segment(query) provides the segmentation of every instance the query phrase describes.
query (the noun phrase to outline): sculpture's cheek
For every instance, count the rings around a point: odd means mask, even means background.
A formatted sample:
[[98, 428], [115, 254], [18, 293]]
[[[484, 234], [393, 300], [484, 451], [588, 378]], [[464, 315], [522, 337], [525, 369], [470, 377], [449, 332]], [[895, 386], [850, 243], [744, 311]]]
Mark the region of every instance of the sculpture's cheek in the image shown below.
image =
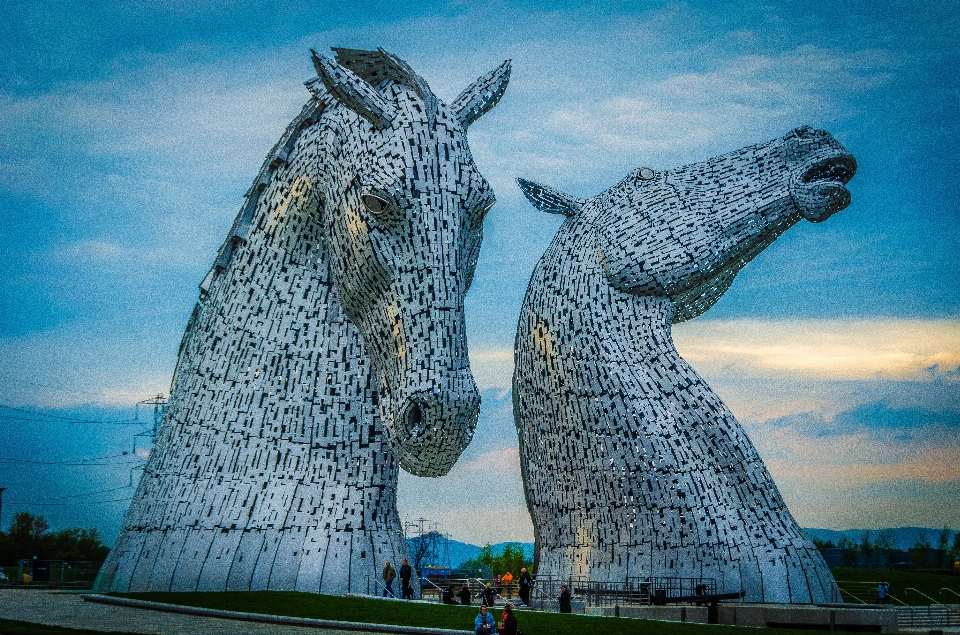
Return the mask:
[[636, 295], [663, 296], [667, 293], [663, 287], [645, 267], [645, 263], [638, 259], [637, 255], [626, 250], [623, 245], [612, 240], [604, 230], [597, 230], [597, 239], [596, 248], [601, 266], [608, 281], [615, 288], [623, 292]]

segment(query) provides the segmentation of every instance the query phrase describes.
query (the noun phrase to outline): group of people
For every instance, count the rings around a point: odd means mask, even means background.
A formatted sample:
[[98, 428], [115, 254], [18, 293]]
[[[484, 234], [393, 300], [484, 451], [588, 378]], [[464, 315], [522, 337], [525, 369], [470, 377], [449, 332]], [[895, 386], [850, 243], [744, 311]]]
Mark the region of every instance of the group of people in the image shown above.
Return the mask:
[[479, 613], [475, 619], [475, 628], [474, 635], [519, 635], [517, 617], [513, 613], [513, 604], [507, 603], [504, 607], [499, 627], [496, 623], [493, 616], [488, 610], [487, 605], [481, 605]]
[[[414, 593], [410, 583], [412, 576], [412, 567], [409, 566], [407, 559], [403, 559], [400, 569], [399, 575], [401, 583], [401, 591], [403, 599], [413, 599]], [[397, 577], [397, 573], [388, 559], [385, 563], [382, 573], [382, 577], [384, 584], [383, 597], [396, 597], [392, 587], [393, 583]]]
[[[481, 601], [480, 611], [475, 620], [475, 635], [518, 635], [517, 620], [511, 603], [505, 604], [499, 626], [488, 609], [494, 606], [495, 589], [491, 583], [487, 583], [478, 594]], [[471, 605], [472, 594], [466, 583], [457, 591], [452, 583], [448, 588], [442, 591], [442, 603], [447, 604], [458, 604], [454, 598], [458, 598], [461, 605]], [[522, 568], [517, 580], [519, 597], [524, 606], [530, 606], [530, 592], [534, 581], [526, 568]], [[400, 567], [399, 576], [401, 583], [401, 598], [406, 599], [412, 598], [414, 593], [410, 583], [412, 576], [412, 568], [404, 558]], [[387, 560], [381, 575], [384, 583], [383, 597], [396, 597], [393, 588], [393, 582], [398, 578], [398, 573]], [[571, 595], [568, 588], [563, 584], [558, 600], [560, 613], [571, 613]], [[509, 571], [497, 578], [496, 595], [505, 587], [509, 599], [514, 578]]]
[[[487, 608], [493, 604], [486, 604], [486, 594], [480, 593], [484, 600], [479, 613], [475, 619], [475, 626], [474, 635], [519, 635], [517, 619], [513, 612], [513, 604], [507, 603], [504, 607], [501, 621], [498, 627], [493, 616]], [[571, 596], [568, 586], [562, 585], [560, 594], [558, 597], [560, 613], [572, 613]], [[491, 585], [487, 584], [485, 591], [491, 590]], [[463, 589], [469, 594], [469, 590], [464, 585]], [[527, 591], [529, 594], [529, 584]]]

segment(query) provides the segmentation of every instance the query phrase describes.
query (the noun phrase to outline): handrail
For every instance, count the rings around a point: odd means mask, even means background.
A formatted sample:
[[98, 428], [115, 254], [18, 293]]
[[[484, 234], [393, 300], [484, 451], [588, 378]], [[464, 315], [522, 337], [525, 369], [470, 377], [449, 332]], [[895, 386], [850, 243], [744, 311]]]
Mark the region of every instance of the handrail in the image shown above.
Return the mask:
[[[395, 594], [392, 589], [388, 591], [385, 585], [373, 576], [368, 573], [366, 576], [368, 580], [371, 579], [385, 591], [391, 593], [390, 597], [396, 598]], [[382, 596], [385, 597], [387, 596]]]
[[[505, 603], [512, 603], [512, 599], [508, 599], [499, 593], [494, 590], [494, 604], [496, 604], [496, 598], [500, 598]], [[482, 590], [486, 588], [486, 582], [479, 578], [467, 578], [468, 581], [471, 580], [475, 581]], [[482, 593], [477, 595], [482, 598]]]
[[886, 597], [893, 600], [898, 603], [902, 606], [909, 606], [903, 601], [902, 601], [894, 596], [887, 592]]
[[905, 593], [912, 590], [926, 598], [935, 604], [941, 605], [941, 603], [915, 588], [911, 587], [905, 588]]
[[423, 585], [423, 581], [425, 581], [432, 586], [441, 592], [439, 596], [441, 604], [443, 601], [443, 591], [444, 589], [439, 586], [431, 580], [429, 578], [421, 576], [421, 583], [420, 581], [421, 589], [421, 599], [423, 599], [423, 593], [422, 589]]
[[960, 593], [957, 593], [957, 592], [945, 587], [941, 587], [939, 591], [941, 594], [945, 590], [951, 593], [960, 597]]
[[866, 605], [867, 603], [861, 599], [859, 597], [848, 591], [847, 591], [841, 587], [838, 587], [841, 593], [849, 596], [862, 604]]

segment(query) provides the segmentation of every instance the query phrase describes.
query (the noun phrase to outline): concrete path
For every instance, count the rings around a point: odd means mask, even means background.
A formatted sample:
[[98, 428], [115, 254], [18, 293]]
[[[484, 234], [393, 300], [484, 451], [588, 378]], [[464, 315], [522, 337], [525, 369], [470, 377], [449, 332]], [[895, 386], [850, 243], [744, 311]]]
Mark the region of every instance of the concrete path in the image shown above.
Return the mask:
[[11, 589], [1, 589], [0, 594], [0, 618], [76, 628], [164, 635], [306, 635], [313, 633], [324, 635], [373, 635], [369, 632], [320, 629], [307, 627], [257, 623], [227, 619], [197, 616], [86, 602], [82, 598], [80, 594], [51, 591]]

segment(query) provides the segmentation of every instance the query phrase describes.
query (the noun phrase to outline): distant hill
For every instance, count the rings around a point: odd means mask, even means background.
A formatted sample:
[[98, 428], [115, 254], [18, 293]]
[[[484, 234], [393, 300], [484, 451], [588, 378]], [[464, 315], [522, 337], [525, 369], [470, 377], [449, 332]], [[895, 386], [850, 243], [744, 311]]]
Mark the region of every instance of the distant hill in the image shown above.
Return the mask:
[[[924, 532], [931, 546], [935, 547], [942, 528], [901, 527], [892, 529], [894, 537], [895, 548], [904, 549], [911, 549]], [[835, 530], [812, 528], [804, 528], [803, 532], [809, 538], [815, 538], [837, 544], [842, 536], [846, 536], [848, 540], [858, 544], [862, 542], [865, 531], [870, 531], [873, 540], [882, 529], [859, 529]], [[447, 554], [451, 568], [458, 568], [465, 562], [477, 557], [482, 547], [450, 539], [447, 543]], [[514, 542], [502, 542], [491, 546], [495, 555], [502, 553], [505, 545], [515, 545], [523, 548], [529, 560], [533, 559], [534, 543]], [[951, 543], [956, 532], [951, 532], [950, 539]]]
[[[908, 549], [913, 547], [923, 533], [932, 547], [936, 547], [942, 528], [901, 527], [899, 528], [891, 528], [894, 538], [894, 547], [900, 549]], [[868, 530], [871, 535], [871, 541], [875, 540], [879, 532], [887, 530], [883, 529], [873, 529], [869, 530], [861, 529], [835, 530], [811, 528], [803, 528], [803, 532], [809, 538], [814, 538], [826, 541], [832, 541], [835, 546], [843, 536], [855, 544], [861, 543], [865, 534]], [[950, 545], [956, 532], [951, 530], [950, 539]]]
[[[447, 542], [447, 555], [451, 568], [458, 568], [465, 562], [478, 556], [483, 547], [450, 539]], [[491, 546], [495, 556], [501, 554], [507, 545], [518, 546], [522, 548], [529, 559], [533, 560], [534, 547], [534, 543], [512, 542], [502, 542]], [[407, 539], [409, 548], [411, 539]]]

